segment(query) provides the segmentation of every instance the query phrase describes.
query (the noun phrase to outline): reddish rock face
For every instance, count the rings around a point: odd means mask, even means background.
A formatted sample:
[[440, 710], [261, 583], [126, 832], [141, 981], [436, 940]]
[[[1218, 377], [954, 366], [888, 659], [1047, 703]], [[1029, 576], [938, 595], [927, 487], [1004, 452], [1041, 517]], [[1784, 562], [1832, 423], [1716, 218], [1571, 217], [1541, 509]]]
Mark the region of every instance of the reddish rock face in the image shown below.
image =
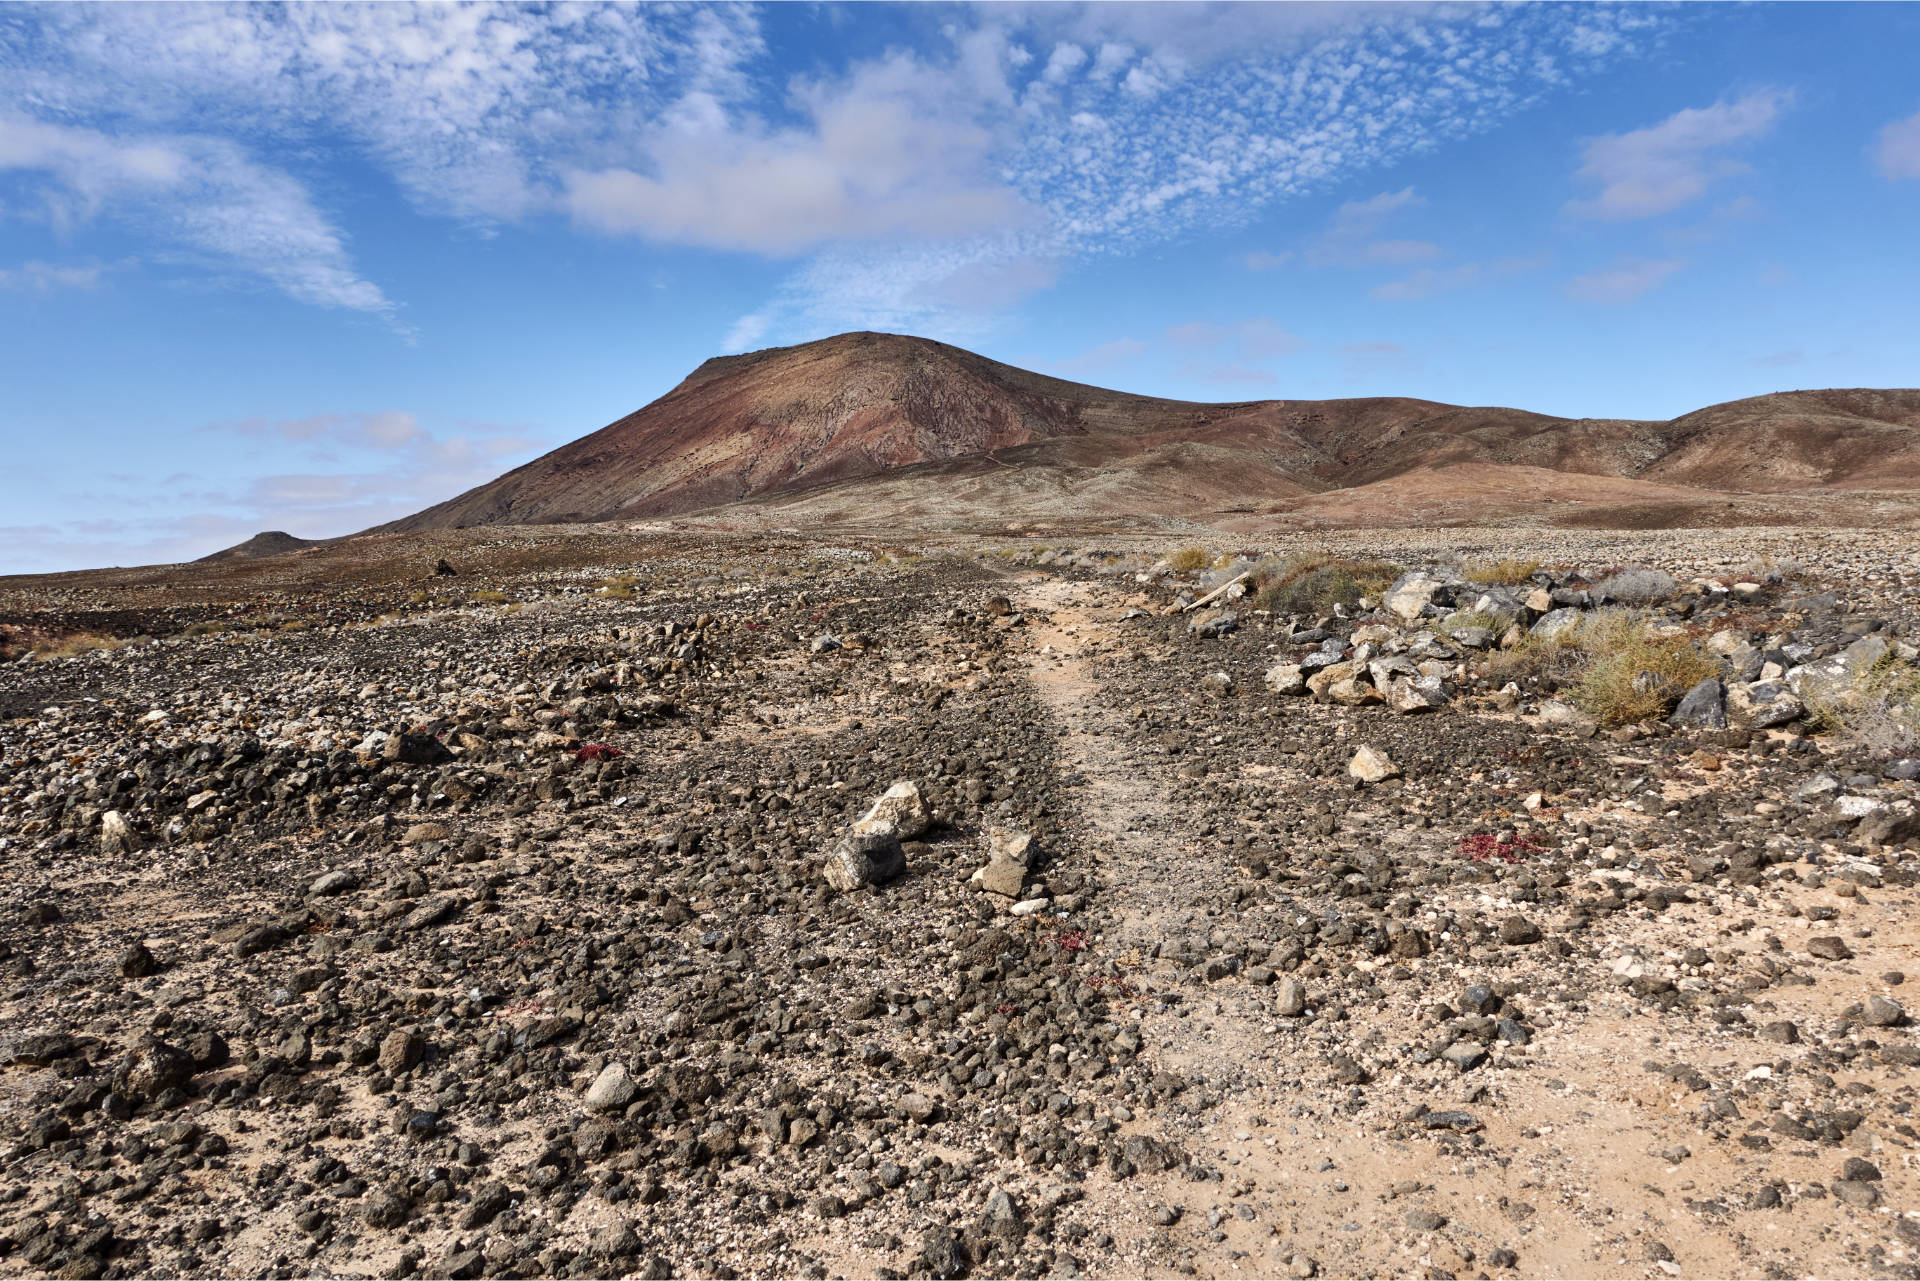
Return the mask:
[[789, 497], [829, 485], [921, 467], [1005, 490], [1020, 468], [1046, 472], [1051, 490], [1070, 489], [1090, 474], [1123, 471], [1139, 483], [1088, 494], [1093, 507], [1120, 505], [1113, 514], [1169, 514], [1239, 501], [1286, 501], [1466, 464], [1622, 479], [1693, 489], [1766, 492], [1824, 487], [1909, 487], [1920, 482], [1920, 391], [1791, 392], [1718, 406], [1667, 422], [1557, 418], [1504, 408], [1467, 408], [1402, 398], [1202, 404], [1129, 395], [1034, 374], [932, 340], [856, 332], [797, 346], [709, 360], [671, 392], [635, 413], [460, 496], [383, 528], [393, 531], [661, 516], [754, 499]]

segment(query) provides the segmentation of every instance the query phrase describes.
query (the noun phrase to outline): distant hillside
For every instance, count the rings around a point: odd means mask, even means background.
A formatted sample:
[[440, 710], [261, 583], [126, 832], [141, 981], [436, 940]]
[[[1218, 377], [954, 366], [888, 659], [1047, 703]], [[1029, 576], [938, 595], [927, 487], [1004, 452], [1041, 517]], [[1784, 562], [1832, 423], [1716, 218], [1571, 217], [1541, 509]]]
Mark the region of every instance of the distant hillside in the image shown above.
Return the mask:
[[213, 563], [264, 558], [315, 546], [319, 541], [298, 538], [283, 531], [264, 531], [243, 542], [201, 558], [196, 563]]
[[[391, 531], [662, 516], [753, 500], [788, 504], [830, 485], [837, 505], [857, 500], [862, 480], [925, 481], [928, 497], [984, 513], [1040, 505], [1079, 515], [1172, 514], [1286, 502], [1372, 486], [1416, 474], [1471, 464], [1482, 486], [1519, 467], [1536, 490], [1540, 471], [1647, 484], [1651, 493], [1900, 488], [1920, 486], [1920, 390], [1786, 392], [1715, 406], [1667, 422], [1559, 418], [1508, 408], [1472, 408], [1401, 398], [1203, 404], [1136, 396], [1039, 375], [923, 338], [857, 332], [797, 346], [709, 360], [665, 396], [629, 416], [459, 496], [384, 527]], [[888, 502], [914, 499], [890, 483]]]

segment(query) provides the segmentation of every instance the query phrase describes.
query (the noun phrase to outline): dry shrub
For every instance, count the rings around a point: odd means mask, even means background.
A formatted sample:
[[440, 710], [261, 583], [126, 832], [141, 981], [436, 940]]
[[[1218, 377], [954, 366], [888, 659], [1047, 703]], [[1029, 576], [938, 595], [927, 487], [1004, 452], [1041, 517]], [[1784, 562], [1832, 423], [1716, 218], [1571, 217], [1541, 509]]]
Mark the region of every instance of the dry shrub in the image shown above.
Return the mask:
[[52, 659], [74, 657], [90, 652], [123, 648], [127, 642], [121, 639], [90, 632], [78, 632], [43, 639], [32, 646], [32, 652], [41, 659]]
[[1336, 604], [1355, 609], [1362, 596], [1379, 596], [1402, 572], [1399, 566], [1383, 561], [1361, 561], [1341, 558], [1325, 553], [1297, 553], [1284, 558], [1267, 558], [1254, 567], [1252, 577], [1258, 607], [1277, 613], [1316, 615], [1329, 613]]
[[1495, 682], [1541, 679], [1572, 686], [1572, 700], [1603, 724], [1615, 725], [1664, 716], [1694, 684], [1722, 670], [1714, 658], [1699, 648], [1689, 636], [1656, 634], [1643, 615], [1626, 609], [1600, 610], [1554, 636], [1528, 636], [1510, 649], [1491, 653], [1482, 671]]
[[1902, 756], [1920, 751], [1920, 668], [1887, 655], [1869, 669], [1845, 698], [1834, 700], [1807, 699], [1811, 718], [1818, 727], [1836, 733], [1875, 754]]
[[620, 575], [601, 581], [598, 594], [603, 597], [620, 600], [631, 600], [636, 592], [637, 581], [633, 575]]
[[474, 591], [472, 598], [475, 602], [498, 604], [506, 604], [510, 599], [503, 591], [488, 589]]
[[1168, 564], [1173, 571], [1182, 573], [1193, 572], [1208, 568], [1213, 562], [1212, 552], [1205, 548], [1194, 544], [1179, 549], [1168, 557]]
[[1582, 644], [1582, 627], [1573, 627], [1548, 638], [1529, 633], [1513, 647], [1489, 654], [1482, 670], [1490, 679], [1501, 683], [1531, 679], [1550, 678], [1563, 683], [1571, 680], [1584, 663], [1585, 653]]
[[1615, 725], [1662, 717], [1698, 682], [1721, 672], [1719, 664], [1684, 635], [1655, 635], [1644, 619], [1627, 611], [1604, 611], [1581, 628], [1585, 659], [1573, 700], [1603, 724]]
[[1483, 585], [1516, 585], [1530, 580], [1531, 576], [1541, 568], [1542, 561], [1536, 559], [1503, 558], [1498, 560], [1469, 562], [1464, 571], [1464, 577], [1469, 581]]

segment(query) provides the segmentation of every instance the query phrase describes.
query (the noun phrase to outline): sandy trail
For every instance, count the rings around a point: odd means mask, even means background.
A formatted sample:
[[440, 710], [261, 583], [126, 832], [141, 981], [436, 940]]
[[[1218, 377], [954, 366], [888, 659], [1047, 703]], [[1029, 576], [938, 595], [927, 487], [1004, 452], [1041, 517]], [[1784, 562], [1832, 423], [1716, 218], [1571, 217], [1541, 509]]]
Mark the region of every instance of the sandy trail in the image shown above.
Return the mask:
[[[1694, 1116], [1701, 1099], [1639, 1069], [1641, 1059], [1725, 1048], [1660, 1041], [1661, 1030], [1629, 1001], [1598, 1003], [1539, 1038], [1528, 1070], [1461, 1075], [1442, 1062], [1352, 1087], [1337, 1081], [1329, 1055], [1374, 1033], [1406, 1043], [1423, 1037], [1415, 999], [1390, 997], [1379, 1009], [1353, 1009], [1336, 1030], [1275, 1016], [1274, 990], [1233, 977], [1203, 985], [1153, 953], [1155, 944], [1181, 934], [1233, 932], [1237, 921], [1227, 893], [1242, 878], [1224, 841], [1194, 839], [1180, 820], [1182, 778], [1131, 715], [1102, 696], [1100, 654], [1140, 643], [1118, 626], [1119, 597], [1087, 583], [1048, 579], [1022, 582], [1013, 603], [1028, 613], [1028, 679], [1058, 720], [1060, 769], [1080, 776], [1078, 838], [1094, 853], [1103, 925], [1090, 947], [1138, 968], [1140, 1023], [1152, 1066], [1195, 1080], [1161, 1133], [1224, 1180], [1088, 1178], [1087, 1201], [1104, 1209], [1120, 1250], [1097, 1263], [1114, 1275], [1500, 1275], [1599, 1277], [1856, 1274], [1861, 1266], [1830, 1203], [1738, 1214], [1752, 1177], [1737, 1149], [1701, 1135]], [[1476, 1134], [1389, 1136], [1411, 1099], [1438, 1109], [1470, 1109], [1484, 1127]], [[1830, 1176], [1840, 1157], [1808, 1148], [1798, 1161], [1775, 1151], [1768, 1167], [1811, 1181]], [[1182, 1209], [1177, 1224], [1156, 1227], [1155, 1212], [1167, 1204]], [[1845, 999], [1802, 988], [1814, 1008]], [[1436, 955], [1409, 963], [1416, 968], [1454, 963]], [[1487, 976], [1462, 972], [1460, 986]]]

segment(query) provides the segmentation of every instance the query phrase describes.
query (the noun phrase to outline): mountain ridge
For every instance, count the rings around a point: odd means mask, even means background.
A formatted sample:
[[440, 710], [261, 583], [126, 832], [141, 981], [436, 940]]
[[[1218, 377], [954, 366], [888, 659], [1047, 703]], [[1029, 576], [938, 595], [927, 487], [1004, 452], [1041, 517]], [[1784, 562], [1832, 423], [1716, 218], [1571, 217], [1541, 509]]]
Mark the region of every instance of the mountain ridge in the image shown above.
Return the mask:
[[[1773, 493], [1813, 488], [1907, 488], [1920, 486], [1920, 390], [1832, 389], [1772, 393], [1711, 406], [1668, 420], [1572, 419], [1501, 406], [1460, 406], [1407, 397], [1199, 402], [1133, 395], [1019, 368], [948, 344], [904, 335], [857, 332], [802, 344], [708, 359], [658, 400], [497, 478], [376, 531], [656, 518], [742, 503], [785, 503], [814, 490], [951, 469], [981, 477], [964, 501], [983, 510], [1018, 509], [1019, 485], [997, 500], [987, 479], [997, 469], [1044, 469], [1053, 484], [1088, 494], [1088, 515], [1144, 499], [1171, 511], [1205, 493], [1220, 503], [1267, 504], [1368, 487], [1450, 467], [1546, 469], [1569, 477], [1636, 481], [1685, 490]], [[1125, 474], [1152, 479], [1132, 489], [1107, 483]]]

